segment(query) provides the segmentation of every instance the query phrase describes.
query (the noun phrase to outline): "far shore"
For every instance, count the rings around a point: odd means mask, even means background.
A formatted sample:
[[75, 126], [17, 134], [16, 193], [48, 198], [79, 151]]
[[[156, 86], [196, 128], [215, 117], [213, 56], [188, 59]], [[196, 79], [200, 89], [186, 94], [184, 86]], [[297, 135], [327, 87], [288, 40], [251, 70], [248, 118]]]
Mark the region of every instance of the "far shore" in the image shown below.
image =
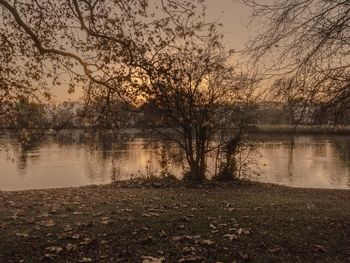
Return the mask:
[[[303, 134], [310, 135], [314, 134], [335, 135], [350, 135], [350, 125], [341, 126], [327, 125], [294, 125], [280, 124], [276, 125], [264, 124], [250, 124], [246, 129], [246, 133], [251, 134]], [[95, 130], [91, 128], [87, 128], [75, 127], [77, 128], [62, 129], [58, 133], [53, 129], [30, 129], [35, 133], [42, 133], [48, 135], [55, 135], [66, 132], [78, 131], [85, 132], [100, 132], [99, 130]], [[134, 134], [151, 134], [155, 132], [150, 129], [145, 128], [131, 127], [126, 128], [122, 128], [115, 130], [104, 130], [103, 132], [109, 133]], [[5, 133], [12, 133], [13, 131], [9, 129], [0, 128], [0, 132]], [[169, 128], [169, 132], [171, 132], [171, 128]]]
[[350, 126], [330, 126], [310, 125], [250, 125], [247, 129], [248, 133], [277, 134], [333, 134], [346, 135], [350, 135]]

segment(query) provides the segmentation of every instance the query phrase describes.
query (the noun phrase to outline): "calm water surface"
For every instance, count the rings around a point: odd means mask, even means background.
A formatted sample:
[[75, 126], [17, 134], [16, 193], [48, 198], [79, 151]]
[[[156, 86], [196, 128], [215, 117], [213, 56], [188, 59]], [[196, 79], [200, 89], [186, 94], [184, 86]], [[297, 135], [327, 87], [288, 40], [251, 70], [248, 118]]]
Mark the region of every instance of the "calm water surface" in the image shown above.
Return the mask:
[[[108, 183], [116, 179], [124, 179], [158, 173], [167, 170], [179, 176], [184, 168], [181, 163], [181, 155], [176, 148], [157, 139], [136, 134], [114, 136], [106, 138], [92, 137], [80, 132], [61, 135], [57, 137], [49, 137], [35, 141], [29, 145], [17, 144], [6, 134], [0, 135], [1, 143], [7, 145], [8, 151], [1, 150], [0, 155], [0, 190], [16, 190], [64, 187]], [[265, 135], [251, 140], [257, 145], [255, 153], [251, 156], [255, 163], [251, 164], [253, 170], [261, 175], [253, 178], [259, 181], [267, 182], [296, 187], [329, 188], [350, 189], [350, 136], [306, 136], [298, 135], [294, 136], [282, 135], [267, 136]]]

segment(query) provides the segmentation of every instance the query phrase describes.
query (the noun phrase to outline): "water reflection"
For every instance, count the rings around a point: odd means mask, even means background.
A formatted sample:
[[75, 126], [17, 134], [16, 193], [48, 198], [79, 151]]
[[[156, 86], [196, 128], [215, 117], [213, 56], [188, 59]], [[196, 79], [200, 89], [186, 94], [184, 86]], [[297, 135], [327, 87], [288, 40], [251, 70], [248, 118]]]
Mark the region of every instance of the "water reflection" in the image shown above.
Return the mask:
[[284, 136], [286, 137], [269, 138], [259, 149], [262, 156], [259, 161], [259, 165], [262, 170], [262, 174], [258, 180], [265, 182], [271, 182], [290, 186], [299, 187], [326, 188], [350, 188], [350, 178], [349, 174], [350, 168], [349, 150], [350, 142], [350, 137], [302, 136]]
[[[9, 159], [4, 151], [0, 151], [0, 190], [9, 190], [77, 186], [95, 183], [106, 183], [117, 180], [154, 174], [158, 175], [171, 173], [180, 177], [184, 168], [181, 151], [174, 145], [163, 142], [156, 138], [135, 133], [115, 135], [97, 135], [81, 132], [69, 132], [60, 134], [58, 137], [42, 136], [26, 144], [11, 144], [15, 141], [6, 134], [0, 136], [0, 141], [9, 146]], [[281, 136], [261, 136], [257, 139], [252, 139], [257, 145], [256, 170], [262, 171], [258, 181], [276, 183], [290, 186], [301, 187], [330, 188], [345, 188], [350, 189], [350, 137], [342, 136]]]

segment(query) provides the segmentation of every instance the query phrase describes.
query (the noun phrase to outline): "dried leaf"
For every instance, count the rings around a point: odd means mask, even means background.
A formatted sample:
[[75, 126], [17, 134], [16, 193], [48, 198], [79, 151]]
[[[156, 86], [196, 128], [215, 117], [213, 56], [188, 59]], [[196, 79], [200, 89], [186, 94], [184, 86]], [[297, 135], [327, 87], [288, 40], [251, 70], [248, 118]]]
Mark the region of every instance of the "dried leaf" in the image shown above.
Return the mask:
[[26, 223], [31, 224], [33, 224], [35, 222], [35, 218], [33, 217], [27, 217], [24, 219]]
[[165, 260], [162, 256], [162, 258], [157, 258], [150, 256], [142, 256], [142, 263], [161, 263]]
[[62, 252], [64, 250], [60, 247], [56, 246], [51, 246], [44, 249], [49, 253], [47, 254], [56, 254], [56, 255]]
[[85, 257], [78, 261], [79, 262], [81, 263], [92, 262], [92, 259], [90, 258]]
[[233, 240], [237, 240], [238, 238], [238, 236], [234, 234], [227, 234], [223, 236], [225, 237], [232, 241]]
[[203, 258], [198, 256], [186, 256], [182, 258], [179, 261], [179, 263], [188, 263], [199, 262], [203, 260]]
[[46, 226], [46, 227], [50, 227], [55, 226], [54, 220], [52, 219], [47, 220], [49, 221], [43, 221], [39, 222], [39, 225]]
[[211, 246], [212, 245], [216, 243], [210, 240], [204, 240], [200, 243], [203, 245], [206, 245]]
[[67, 252], [73, 252], [77, 250], [77, 249], [76, 245], [72, 244], [68, 243], [70, 244], [67, 244], [65, 248]]
[[16, 236], [21, 237], [27, 237], [30, 235], [28, 233], [22, 232], [24, 233], [20, 232], [15, 233]]
[[326, 252], [326, 250], [324, 246], [320, 245], [316, 245], [318, 244], [314, 245], [313, 246], [313, 251], [316, 252]]

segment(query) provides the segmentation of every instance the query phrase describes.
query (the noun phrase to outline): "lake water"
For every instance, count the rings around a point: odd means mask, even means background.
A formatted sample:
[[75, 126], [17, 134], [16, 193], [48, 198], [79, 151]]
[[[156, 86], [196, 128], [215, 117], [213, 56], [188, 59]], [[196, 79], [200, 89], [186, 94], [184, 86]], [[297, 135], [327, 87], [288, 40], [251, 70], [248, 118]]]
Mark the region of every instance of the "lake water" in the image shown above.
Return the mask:
[[[0, 153], [0, 190], [15, 190], [66, 187], [108, 183], [114, 180], [124, 179], [158, 173], [166, 170], [180, 177], [184, 168], [181, 161], [181, 153], [175, 147], [156, 138], [148, 137], [136, 133], [132, 134], [105, 137], [93, 136], [80, 132], [59, 135], [61, 136], [40, 138], [29, 144], [17, 144], [6, 134], [0, 135], [0, 141], [3, 149]], [[254, 180], [296, 187], [350, 189], [350, 136], [313, 136], [297, 135], [293, 136], [283, 135], [263, 135], [251, 140], [256, 146], [255, 152], [251, 156], [250, 168]]]

